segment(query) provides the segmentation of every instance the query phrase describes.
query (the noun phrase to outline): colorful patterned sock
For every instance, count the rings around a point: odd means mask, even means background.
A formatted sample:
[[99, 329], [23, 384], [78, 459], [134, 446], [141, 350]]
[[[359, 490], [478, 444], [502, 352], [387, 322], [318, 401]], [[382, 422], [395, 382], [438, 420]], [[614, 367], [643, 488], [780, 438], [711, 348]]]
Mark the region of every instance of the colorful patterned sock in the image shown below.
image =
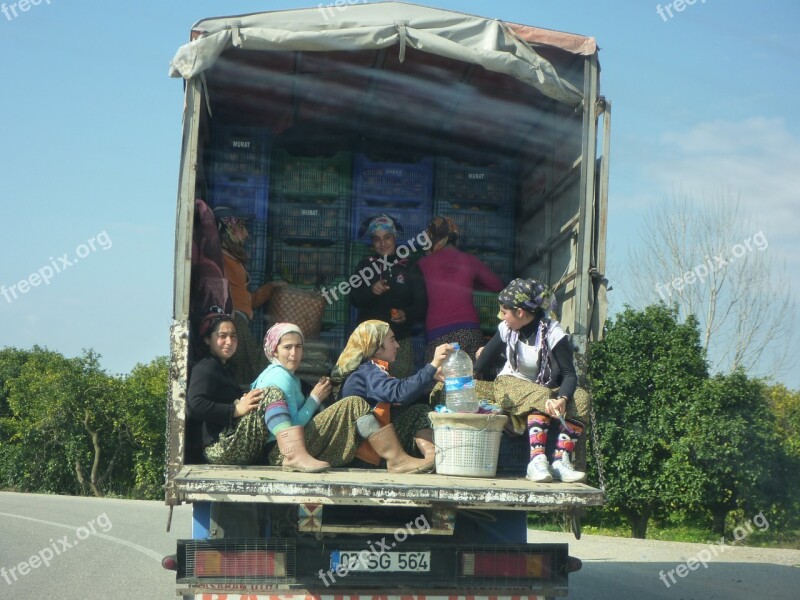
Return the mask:
[[287, 429], [292, 426], [291, 418], [286, 401], [274, 401], [266, 406], [264, 419], [267, 427], [271, 433], [276, 434], [283, 430]]
[[572, 420], [568, 420], [566, 428], [563, 422], [559, 425], [559, 433], [553, 457], [554, 461], [560, 460], [566, 452], [571, 454], [574, 450], [577, 442], [584, 430], [584, 426], [579, 422]]
[[530, 445], [530, 457], [531, 461], [535, 456], [545, 453], [547, 439], [547, 435], [550, 422], [550, 417], [541, 413], [535, 412], [529, 414], [527, 420]]

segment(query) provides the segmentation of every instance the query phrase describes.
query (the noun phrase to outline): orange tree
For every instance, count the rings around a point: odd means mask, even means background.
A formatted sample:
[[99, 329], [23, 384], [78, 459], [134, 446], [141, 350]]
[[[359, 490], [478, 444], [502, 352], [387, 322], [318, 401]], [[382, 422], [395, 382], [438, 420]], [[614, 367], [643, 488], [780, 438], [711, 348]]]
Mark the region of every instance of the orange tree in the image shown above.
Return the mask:
[[628, 308], [606, 324], [603, 340], [592, 345], [590, 353], [589, 379], [598, 418], [598, 426], [607, 482], [607, 506], [609, 511], [622, 514], [630, 526], [633, 537], [644, 538], [650, 517], [699, 502], [700, 488], [687, 482], [681, 461], [675, 460], [680, 438], [686, 434], [686, 418], [696, 392], [707, 377], [707, 367], [696, 322], [692, 315], [682, 324], [678, 322], [677, 308], [662, 305], [651, 305], [641, 312]]

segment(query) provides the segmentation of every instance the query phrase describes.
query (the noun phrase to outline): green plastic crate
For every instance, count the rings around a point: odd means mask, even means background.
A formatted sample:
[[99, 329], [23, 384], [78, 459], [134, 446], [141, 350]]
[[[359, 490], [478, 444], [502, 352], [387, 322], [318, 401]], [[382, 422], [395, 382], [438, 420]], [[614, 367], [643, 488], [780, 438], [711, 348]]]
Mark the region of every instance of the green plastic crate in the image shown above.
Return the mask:
[[283, 150], [276, 150], [272, 157], [272, 191], [273, 197], [288, 196], [328, 197], [349, 198], [351, 194], [352, 180], [352, 154], [347, 152], [341, 152], [328, 156], [294, 156]]
[[481, 330], [486, 333], [494, 333], [500, 321], [497, 317], [499, 311], [498, 294], [494, 292], [476, 292], [473, 292], [473, 303], [478, 312], [480, 322]]

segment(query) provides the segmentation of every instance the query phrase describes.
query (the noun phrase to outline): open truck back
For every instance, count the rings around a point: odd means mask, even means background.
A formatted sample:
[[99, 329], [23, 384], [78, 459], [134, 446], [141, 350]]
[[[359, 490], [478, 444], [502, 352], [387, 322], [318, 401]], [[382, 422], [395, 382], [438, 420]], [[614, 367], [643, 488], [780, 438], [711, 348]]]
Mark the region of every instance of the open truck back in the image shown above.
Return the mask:
[[[524, 479], [524, 459], [488, 478], [429, 475], [391, 475], [384, 471], [336, 469], [320, 474], [289, 473], [267, 466], [241, 467], [185, 464], [186, 396], [191, 361], [190, 332], [192, 233], [196, 197], [249, 211], [253, 218], [250, 270], [254, 285], [281, 275], [297, 285], [320, 284], [338, 291], [366, 249], [357, 229], [365, 216], [378, 211], [400, 216], [409, 240], [417, 236], [434, 213], [450, 215], [465, 233], [463, 249], [476, 254], [506, 281], [514, 277], [535, 277], [557, 287], [561, 321], [581, 358], [587, 342], [599, 337], [605, 315], [605, 235], [609, 108], [600, 94], [597, 46], [591, 38], [403, 3], [378, 3], [283, 11], [200, 20], [173, 60], [171, 74], [186, 81], [177, 217], [166, 496], [168, 505], [193, 502], [193, 539], [179, 541], [176, 557], [178, 592], [188, 598], [388, 597], [533, 597], [567, 595], [568, 572], [577, 568], [564, 545], [527, 543], [526, 513], [530, 511], [559, 511], [574, 514], [603, 502], [603, 492], [584, 484], [534, 484]], [[345, 292], [328, 305], [318, 344], [330, 365], [354, 324]], [[481, 309], [489, 335], [497, 300], [490, 298]], [[259, 312], [252, 325], [257, 336], [265, 329]]]

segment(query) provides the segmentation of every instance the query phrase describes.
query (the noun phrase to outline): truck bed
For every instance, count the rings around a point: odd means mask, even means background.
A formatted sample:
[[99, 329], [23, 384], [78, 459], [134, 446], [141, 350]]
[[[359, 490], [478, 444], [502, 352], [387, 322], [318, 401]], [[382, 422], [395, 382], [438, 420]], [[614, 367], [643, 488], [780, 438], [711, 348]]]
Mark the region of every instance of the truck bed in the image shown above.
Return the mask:
[[362, 469], [332, 469], [328, 472], [311, 474], [282, 471], [279, 467], [253, 466], [188, 465], [181, 469], [174, 480], [179, 501], [207, 501], [322, 504], [329, 505], [348, 505], [469, 508], [476, 509], [549, 511], [574, 509], [604, 504], [604, 492], [585, 484], [551, 483], [534, 483], [522, 478], [494, 478], [462, 477], [433, 474], [390, 474], [386, 471]]

